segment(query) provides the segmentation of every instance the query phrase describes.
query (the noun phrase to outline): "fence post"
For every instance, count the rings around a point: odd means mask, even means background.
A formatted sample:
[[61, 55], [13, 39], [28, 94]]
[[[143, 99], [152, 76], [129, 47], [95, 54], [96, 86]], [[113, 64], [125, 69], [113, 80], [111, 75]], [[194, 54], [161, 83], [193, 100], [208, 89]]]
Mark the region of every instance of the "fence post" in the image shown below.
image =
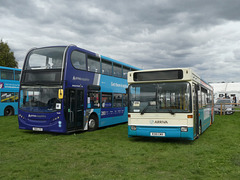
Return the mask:
[[226, 111], [225, 113], [226, 110], [225, 105], [224, 103], [224, 108], [223, 112], [224, 110], [224, 115], [226, 115]]
[[222, 105], [221, 103], [220, 115], [222, 115]]

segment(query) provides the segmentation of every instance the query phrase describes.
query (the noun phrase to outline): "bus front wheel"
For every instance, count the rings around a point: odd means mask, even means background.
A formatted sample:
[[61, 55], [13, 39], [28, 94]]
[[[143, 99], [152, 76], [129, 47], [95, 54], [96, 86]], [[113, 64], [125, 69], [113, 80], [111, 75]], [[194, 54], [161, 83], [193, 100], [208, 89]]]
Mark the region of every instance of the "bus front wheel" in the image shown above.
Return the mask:
[[4, 110], [4, 116], [9, 116], [14, 115], [14, 110], [11, 106], [7, 106]]
[[88, 122], [88, 127], [89, 131], [93, 131], [97, 129], [98, 127], [98, 119], [96, 115], [91, 115]]

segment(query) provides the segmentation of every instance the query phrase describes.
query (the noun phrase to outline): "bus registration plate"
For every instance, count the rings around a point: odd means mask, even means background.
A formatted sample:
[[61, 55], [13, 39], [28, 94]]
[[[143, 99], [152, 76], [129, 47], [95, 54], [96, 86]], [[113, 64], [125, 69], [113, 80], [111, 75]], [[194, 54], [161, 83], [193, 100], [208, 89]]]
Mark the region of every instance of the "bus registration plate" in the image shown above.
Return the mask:
[[32, 130], [35, 131], [43, 131], [43, 128], [33, 127]]
[[152, 132], [151, 131], [150, 136], [157, 136], [164, 137], [165, 135], [165, 133], [156, 132]]

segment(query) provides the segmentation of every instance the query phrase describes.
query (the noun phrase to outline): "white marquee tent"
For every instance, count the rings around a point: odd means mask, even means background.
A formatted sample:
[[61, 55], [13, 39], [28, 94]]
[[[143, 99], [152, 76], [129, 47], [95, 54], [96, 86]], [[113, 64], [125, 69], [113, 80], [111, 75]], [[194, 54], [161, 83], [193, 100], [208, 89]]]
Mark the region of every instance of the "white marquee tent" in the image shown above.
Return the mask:
[[219, 98], [225, 98], [223, 97], [227, 98], [227, 97], [231, 98], [231, 100], [235, 103], [240, 103], [240, 82], [236, 83], [210, 83], [210, 84], [214, 89], [214, 93], [215, 101]]

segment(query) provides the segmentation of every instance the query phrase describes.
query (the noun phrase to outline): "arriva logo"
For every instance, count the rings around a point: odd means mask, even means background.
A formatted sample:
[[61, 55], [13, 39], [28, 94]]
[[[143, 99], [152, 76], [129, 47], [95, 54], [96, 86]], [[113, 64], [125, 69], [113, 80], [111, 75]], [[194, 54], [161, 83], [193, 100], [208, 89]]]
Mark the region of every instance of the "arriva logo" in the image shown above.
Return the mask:
[[149, 123], [152, 124], [168, 124], [168, 121], [164, 120], [150, 120]]
[[154, 124], [154, 120], [150, 120], [150, 124]]

